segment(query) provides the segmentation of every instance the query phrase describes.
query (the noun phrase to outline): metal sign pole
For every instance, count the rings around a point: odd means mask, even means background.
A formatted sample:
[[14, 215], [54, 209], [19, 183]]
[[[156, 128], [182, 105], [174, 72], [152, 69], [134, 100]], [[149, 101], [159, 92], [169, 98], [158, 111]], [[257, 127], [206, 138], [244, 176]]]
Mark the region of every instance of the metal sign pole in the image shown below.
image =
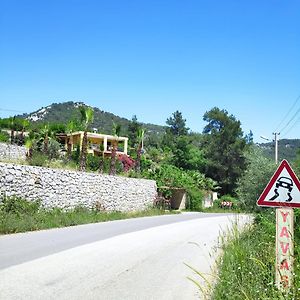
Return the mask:
[[293, 239], [294, 237], [294, 212], [292, 208], [277, 208], [276, 211], [276, 284], [277, 288], [284, 292], [288, 291], [292, 287], [293, 283], [293, 271], [294, 249]]

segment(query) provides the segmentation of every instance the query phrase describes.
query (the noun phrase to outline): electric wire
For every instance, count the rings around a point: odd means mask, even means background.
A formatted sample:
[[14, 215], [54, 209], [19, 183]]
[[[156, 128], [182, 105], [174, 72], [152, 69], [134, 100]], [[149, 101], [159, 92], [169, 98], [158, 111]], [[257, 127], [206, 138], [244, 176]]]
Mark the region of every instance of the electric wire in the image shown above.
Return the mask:
[[285, 136], [286, 137], [287, 134], [295, 127], [298, 122], [299, 124], [300, 118], [297, 118], [295, 122], [288, 128], [285, 130], [285, 133], [283, 130], [281, 138], [282, 140]]
[[300, 108], [298, 108], [298, 109], [293, 115], [291, 118], [286, 124], [279, 132], [283, 132], [291, 123], [297, 116], [299, 114], [300, 110]]
[[[278, 130], [284, 122], [295, 107], [300, 99], [300, 94], [296, 99], [295, 101], [287, 113], [278, 125], [275, 130], [276, 133]], [[284, 129], [280, 130], [281, 131]]]

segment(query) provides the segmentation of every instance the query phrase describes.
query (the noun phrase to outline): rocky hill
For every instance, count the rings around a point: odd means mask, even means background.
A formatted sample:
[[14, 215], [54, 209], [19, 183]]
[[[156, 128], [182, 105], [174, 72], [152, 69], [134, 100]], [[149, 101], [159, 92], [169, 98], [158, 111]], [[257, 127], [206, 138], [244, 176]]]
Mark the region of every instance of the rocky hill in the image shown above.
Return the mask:
[[[70, 102], [58, 103], [54, 103], [46, 107], [43, 107], [36, 111], [31, 113], [18, 116], [22, 118], [26, 118], [33, 123], [42, 123], [47, 122], [51, 123], [53, 122], [66, 124], [69, 120], [74, 119], [80, 119], [80, 114], [78, 108], [79, 106], [85, 104], [82, 102], [76, 102], [68, 101]], [[94, 121], [91, 126], [93, 128], [97, 128], [99, 133], [104, 133], [111, 134], [113, 122], [121, 125], [122, 129], [122, 133], [126, 133], [130, 120], [117, 116], [112, 113], [103, 111], [96, 107], [94, 107]], [[149, 134], [158, 135], [162, 134], [165, 130], [165, 127], [163, 126], [151, 124], [143, 124], [143, 126]]]

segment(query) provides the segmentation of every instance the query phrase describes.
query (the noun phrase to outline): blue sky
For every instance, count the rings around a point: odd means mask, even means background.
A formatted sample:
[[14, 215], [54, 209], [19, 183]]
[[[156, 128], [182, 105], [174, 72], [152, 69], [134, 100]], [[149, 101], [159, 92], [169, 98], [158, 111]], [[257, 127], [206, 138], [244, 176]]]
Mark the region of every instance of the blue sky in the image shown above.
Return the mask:
[[[30, 112], [55, 102], [72, 101], [81, 101], [130, 119], [135, 113], [141, 121], [162, 124], [178, 108], [187, 120], [187, 125], [194, 131], [202, 131], [204, 124], [202, 117], [205, 112], [215, 106], [226, 109], [240, 120], [245, 133], [252, 129], [258, 142], [261, 134], [270, 136], [300, 94], [300, 2], [286, 0], [250, 1], [232, 0], [188, 1], [162, 0], [143, 1], [117, 0], [113, 1], [69, 0], [33, 1], [0, 0], [0, 118], [15, 113], [7, 110]], [[300, 111], [285, 130], [287, 138], [300, 138]], [[300, 106], [300, 100], [281, 126], [287, 123]]]

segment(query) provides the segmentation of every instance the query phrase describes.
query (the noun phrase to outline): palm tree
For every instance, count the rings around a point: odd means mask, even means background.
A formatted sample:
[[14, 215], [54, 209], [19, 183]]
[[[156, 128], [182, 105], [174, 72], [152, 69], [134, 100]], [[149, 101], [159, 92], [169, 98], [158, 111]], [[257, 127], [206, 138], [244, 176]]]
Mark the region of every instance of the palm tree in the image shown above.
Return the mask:
[[99, 169], [99, 173], [101, 173], [102, 175], [104, 168], [104, 145], [102, 144], [101, 143], [99, 149], [100, 151]]
[[94, 111], [92, 107], [82, 106], [80, 106], [81, 120], [81, 122], [84, 128], [84, 133], [82, 142], [82, 146], [80, 158], [80, 169], [81, 171], [85, 171], [86, 169], [87, 151], [88, 141], [87, 134], [87, 130], [89, 126], [93, 121], [94, 117]]
[[40, 140], [43, 144], [43, 152], [44, 154], [48, 154], [49, 144], [49, 139], [50, 141], [53, 137], [53, 132], [50, 127], [49, 124], [45, 124], [39, 131], [39, 142]]
[[135, 167], [136, 172], [140, 172], [140, 168], [141, 156], [143, 149], [143, 143], [145, 130], [142, 128], [138, 128], [137, 133], [137, 140], [138, 144], [137, 149], [137, 157]]
[[13, 144], [15, 139], [14, 132], [15, 134], [16, 126], [16, 116], [12, 117], [10, 117], [9, 120], [9, 128], [11, 131], [11, 144]]
[[72, 148], [73, 142], [73, 135], [72, 135], [74, 131], [76, 131], [77, 128], [76, 123], [74, 120], [70, 120], [67, 125], [66, 128], [67, 133], [71, 134], [70, 137], [70, 141], [67, 141], [67, 153], [69, 160], [71, 157]]
[[33, 151], [33, 147], [35, 140], [33, 137], [29, 137], [26, 139], [25, 146], [26, 150], [27, 148], [27, 152], [26, 154], [29, 159], [32, 158]]
[[116, 138], [116, 141], [113, 142], [113, 145], [111, 154], [110, 169], [110, 175], [116, 175], [116, 156], [118, 143], [117, 139], [120, 135], [121, 129], [121, 125], [113, 122], [113, 134]]
[[28, 129], [29, 125], [30, 127], [30, 123], [28, 119], [22, 119], [21, 124], [22, 129], [21, 131], [20, 140], [21, 138], [21, 143], [24, 144], [24, 139], [25, 141], [24, 134], [25, 130]]

